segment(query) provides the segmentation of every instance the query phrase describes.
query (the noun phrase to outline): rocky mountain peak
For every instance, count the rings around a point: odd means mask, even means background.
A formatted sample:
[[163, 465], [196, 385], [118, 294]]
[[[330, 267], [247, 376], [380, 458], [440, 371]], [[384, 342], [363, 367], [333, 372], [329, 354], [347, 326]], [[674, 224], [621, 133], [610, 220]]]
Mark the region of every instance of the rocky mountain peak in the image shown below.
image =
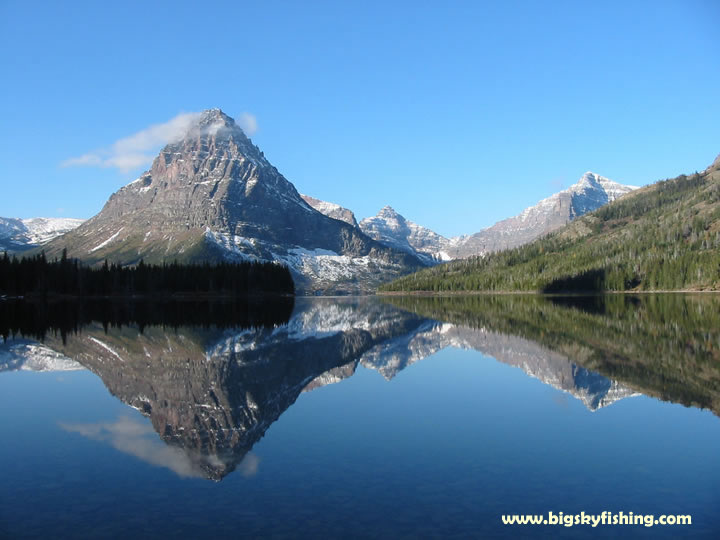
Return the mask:
[[204, 110], [199, 114], [201, 114], [199, 122], [201, 125], [206, 124], [218, 122], [223, 122], [227, 125], [236, 125], [233, 119], [222, 111], [220, 108], [212, 108]]
[[401, 215], [390, 206], [386, 205], [378, 212], [377, 217], [385, 219], [404, 220], [403, 216]]
[[592, 187], [600, 186], [600, 179], [604, 178], [596, 174], [591, 171], [586, 171], [583, 175], [574, 186], [583, 186], [581, 187], [590, 186], [594, 186]]

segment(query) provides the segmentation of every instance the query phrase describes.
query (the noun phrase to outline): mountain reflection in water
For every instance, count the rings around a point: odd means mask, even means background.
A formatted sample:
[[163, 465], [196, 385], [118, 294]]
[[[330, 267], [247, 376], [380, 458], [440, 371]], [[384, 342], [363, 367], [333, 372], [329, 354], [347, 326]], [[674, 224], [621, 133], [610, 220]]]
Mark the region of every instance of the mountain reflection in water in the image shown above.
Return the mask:
[[[218, 480], [237, 469], [248, 475], [257, 470], [257, 459], [249, 451], [300, 394], [353, 376], [358, 365], [378, 371], [387, 381], [416, 362], [448, 347], [475, 350], [499, 360], [581, 400], [588, 409], [595, 410], [623, 398], [643, 393], [683, 404], [709, 408], [718, 414], [720, 324], [715, 296], [654, 295], [643, 297], [546, 298], [538, 296], [487, 296], [440, 298], [394, 297], [387, 299], [299, 299], [278, 309], [200, 305], [170, 307], [171, 319], [162, 327], [164, 309], [118, 307], [45, 309], [39, 316], [31, 304], [3, 304], [6, 341], [0, 348], [0, 370], [58, 370], [87, 368], [100, 377], [110, 393], [148, 417], [162, 442], [146, 426], [122, 417], [113, 422], [60, 425], [64, 430], [105, 442], [144, 461], [170, 469], [182, 476], [198, 476]], [[7, 322], [22, 312], [22, 325]], [[54, 324], [54, 312], [61, 313], [63, 324]], [[42, 337], [42, 344], [23, 336]]]

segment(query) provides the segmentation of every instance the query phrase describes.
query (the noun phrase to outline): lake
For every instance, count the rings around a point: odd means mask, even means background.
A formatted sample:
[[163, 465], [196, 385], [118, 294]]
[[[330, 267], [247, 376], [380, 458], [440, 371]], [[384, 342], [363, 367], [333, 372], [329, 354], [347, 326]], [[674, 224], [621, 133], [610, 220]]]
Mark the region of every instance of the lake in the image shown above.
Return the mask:
[[[510, 296], [339, 298], [302, 298], [240, 303], [164, 302], [110, 302], [36, 304], [10, 300], [0, 301], [0, 478], [0, 537], [355, 538], [479, 537], [490, 538], [720, 537], [720, 298], [715, 295], [658, 294], [581, 297]], [[597, 516], [691, 516], [692, 525], [564, 525], [563, 519], [583, 512]], [[505, 525], [502, 515], [548, 515], [564, 516], [557, 525]]]

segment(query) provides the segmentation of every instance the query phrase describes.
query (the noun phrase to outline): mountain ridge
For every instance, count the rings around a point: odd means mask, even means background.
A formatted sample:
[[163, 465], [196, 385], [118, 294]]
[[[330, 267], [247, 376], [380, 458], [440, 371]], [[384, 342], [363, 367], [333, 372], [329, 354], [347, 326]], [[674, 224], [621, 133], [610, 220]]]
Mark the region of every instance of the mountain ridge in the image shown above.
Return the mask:
[[56, 218], [38, 217], [25, 219], [0, 217], [0, 251], [7, 251], [12, 254], [28, 250], [45, 244], [82, 224], [86, 220], [73, 218]]
[[369, 236], [387, 245], [427, 258], [428, 263], [435, 263], [481, 255], [519, 246], [558, 229], [567, 223], [616, 199], [638, 188], [618, 183], [588, 170], [575, 184], [540, 201], [516, 215], [502, 220], [476, 233], [448, 238], [405, 218], [388, 205], [382, 208], [377, 215], [360, 221], [359, 226]]

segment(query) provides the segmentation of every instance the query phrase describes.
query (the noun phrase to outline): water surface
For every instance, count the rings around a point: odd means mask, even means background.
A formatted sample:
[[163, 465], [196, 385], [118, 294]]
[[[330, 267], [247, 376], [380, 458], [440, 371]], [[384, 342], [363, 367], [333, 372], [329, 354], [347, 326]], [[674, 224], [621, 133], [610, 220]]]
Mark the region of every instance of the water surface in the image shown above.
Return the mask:
[[[173, 304], [165, 307], [121, 304], [35, 306], [22, 303], [0, 303], [0, 329], [7, 339], [0, 347], [0, 425], [4, 434], [0, 452], [0, 536], [227, 537], [469, 537], [718, 537], [720, 494], [720, 304], [715, 296], [651, 295], [640, 297], [484, 297], [360, 299], [299, 299], [277, 306]], [[509, 527], [501, 524], [501, 514], [622, 512], [693, 515], [691, 527]]]

